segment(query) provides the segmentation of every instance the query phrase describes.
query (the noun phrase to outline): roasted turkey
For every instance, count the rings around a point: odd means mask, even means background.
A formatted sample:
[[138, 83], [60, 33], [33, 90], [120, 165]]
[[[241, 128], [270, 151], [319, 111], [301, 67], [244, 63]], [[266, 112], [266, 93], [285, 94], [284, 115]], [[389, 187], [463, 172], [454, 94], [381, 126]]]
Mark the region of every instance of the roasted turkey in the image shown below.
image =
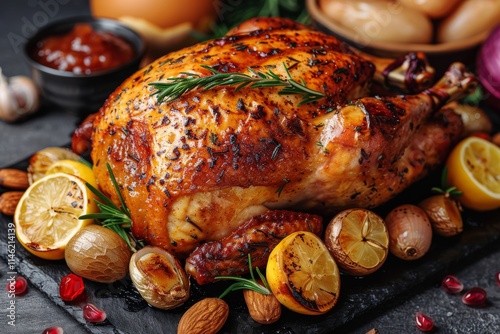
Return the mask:
[[[414, 95], [369, 96], [373, 78], [383, 78], [381, 86], [395, 82], [400, 70], [407, 71], [402, 81], [410, 89], [422, 88], [430, 79], [422, 58], [413, 54], [392, 63], [365, 58], [334, 37], [285, 19], [253, 19], [230, 32], [226, 37], [205, 42], [168, 54], [135, 73], [111, 94], [102, 108], [75, 132], [73, 145], [76, 151], [84, 149], [85, 135], [91, 134], [91, 156], [99, 186], [105, 194], [117, 199], [106, 165], [111, 167], [133, 219], [132, 231], [137, 238], [165, 248], [180, 257], [185, 257], [204, 241], [219, 240], [229, 235], [250, 218], [272, 210], [293, 210], [327, 215], [349, 207], [374, 208], [389, 200], [441, 163], [463, 128], [460, 117], [442, 106], [449, 101], [462, 97], [476, 82], [461, 64], [453, 64], [443, 78], [432, 87]], [[285, 80], [291, 78], [325, 95], [317, 101], [302, 104], [299, 95], [279, 94], [281, 87], [241, 88], [227, 85], [189, 91], [172, 101], [159, 102], [153, 82], [168, 82], [170, 78], [194, 75], [209, 76], [213, 73], [201, 65], [207, 65], [222, 73], [238, 72], [250, 75], [270, 70]]]

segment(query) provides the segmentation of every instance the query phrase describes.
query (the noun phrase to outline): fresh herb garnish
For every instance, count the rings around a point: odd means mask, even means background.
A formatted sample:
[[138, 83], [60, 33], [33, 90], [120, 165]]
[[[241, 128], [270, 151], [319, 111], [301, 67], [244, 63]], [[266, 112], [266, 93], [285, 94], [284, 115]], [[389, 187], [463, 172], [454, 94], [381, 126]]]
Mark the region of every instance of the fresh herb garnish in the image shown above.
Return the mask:
[[302, 24], [309, 24], [310, 20], [305, 4], [305, 0], [264, 0], [242, 1], [237, 2], [228, 0], [222, 0], [218, 2], [217, 9], [218, 19], [211, 27], [211, 33], [207, 35], [200, 32], [193, 33], [197, 39], [202, 40], [211, 39], [224, 36], [233, 27], [249, 19], [256, 17], [285, 17], [290, 18]]
[[483, 101], [485, 100], [485, 95], [480, 85], [478, 85], [472, 94], [467, 95], [464, 99], [463, 97], [462, 103], [470, 105], [477, 106]]
[[106, 166], [110, 176], [111, 180], [116, 191], [120, 202], [120, 206], [115, 205], [112, 201], [101, 192], [90, 184], [86, 182], [86, 186], [101, 200], [94, 199], [98, 207], [100, 212], [80, 216], [79, 219], [93, 219], [99, 223], [104, 227], [111, 229], [123, 238], [132, 252], [136, 252], [138, 247], [143, 247], [142, 242], [134, 237], [130, 231], [132, 220], [130, 216], [130, 212], [125, 203], [120, 191], [118, 184], [110, 166], [108, 162]]
[[255, 268], [257, 273], [259, 277], [263, 284], [261, 284], [255, 279], [252, 266], [251, 257], [248, 253], [248, 261], [250, 272], [251, 279], [241, 277], [233, 276], [219, 276], [213, 277], [217, 280], [233, 280], [237, 281], [229, 286], [218, 298], [223, 298], [228, 294], [233, 291], [245, 289], [248, 290], [252, 290], [259, 293], [267, 295], [272, 293], [265, 277], [260, 271], [258, 267]]
[[287, 76], [286, 80], [280, 77], [270, 69], [265, 72], [256, 72], [252, 69], [248, 68], [252, 75], [237, 72], [229, 73], [223, 73], [218, 71], [212, 67], [205, 65], [201, 65], [201, 67], [210, 71], [213, 75], [202, 77], [197, 74], [186, 72], [182, 72], [186, 77], [177, 77], [167, 78], [168, 82], [157, 82], [149, 83], [157, 89], [152, 95], [156, 95], [159, 103], [165, 100], [169, 102], [177, 99], [187, 92], [198, 88], [206, 90], [219, 86], [236, 86], [236, 91], [248, 86], [251, 88], [276, 87], [283, 87], [279, 92], [280, 95], [301, 95], [302, 98], [298, 105], [310, 103], [318, 100], [324, 97], [323, 93], [311, 89], [307, 87], [305, 81], [298, 82], [292, 78], [286, 65], [283, 63]]
[[288, 178], [284, 178], [283, 181], [282, 185], [279, 188], [276, 192], [278, 195], [279, 198], [284, 188], [290, 181]]
[[458, 196], [462, 195], [462, 191], [461, 191], [454, 186], [448, 187], [447, 184], [447, 177], [448, 171], [447, 167], [444, 167], [443, 170], [441, 177], [441, 187], [435, 187], [431, 188], [431, 191], [440, 194], [447, 196], [453, 195], [454, 196]]
[[320, 147], [322, 149], [323, 153], [328, 154], [329, 154], [329, 152], [323, 144], [324, 143], [322, 143], [318, 141], [317, 143], [316, 141], [316, 146]]

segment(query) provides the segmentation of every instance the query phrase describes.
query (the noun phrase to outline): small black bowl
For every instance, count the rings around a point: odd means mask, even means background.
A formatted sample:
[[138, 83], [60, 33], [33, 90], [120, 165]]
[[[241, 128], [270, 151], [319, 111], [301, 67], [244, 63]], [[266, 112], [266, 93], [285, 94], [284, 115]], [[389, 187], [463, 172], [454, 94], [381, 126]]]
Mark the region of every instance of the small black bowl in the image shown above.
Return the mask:
[[[86, 16], [84, 17], [73, 17], [55, 22], [42, 27], [26, 44], [24, 50], [27, 61], [31, 68], [33, 78], [40, 88], [42, 95], [47, 101], [63, 108], [89, 113], [98, 111], [110, 94], [127, 78], [139, 69], [141, 59], [144, 55], [145, 45], [140, 35], [116, 20]], [[72, 72], [55, 69], [41, 64], [33, 58], [38, 42], [44, 38], [69, 32], [75, 25], [80, 23], [88, 24], [96, 31], [104, 31], [109, 32], [125, 40], [133, 47], [135, 54], [132, 60], [118, 67], [89, 74], [76, 74]]]

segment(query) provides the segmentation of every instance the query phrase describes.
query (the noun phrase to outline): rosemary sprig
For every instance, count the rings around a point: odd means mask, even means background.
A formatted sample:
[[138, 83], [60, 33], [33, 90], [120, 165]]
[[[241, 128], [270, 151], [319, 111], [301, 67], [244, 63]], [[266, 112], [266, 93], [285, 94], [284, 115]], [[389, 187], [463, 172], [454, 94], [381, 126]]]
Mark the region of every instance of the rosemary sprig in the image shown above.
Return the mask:
[[438, 194], [442, 194], [446, 196], [455, 195], [453, 196], [458, 196], [462, 195], [462, 191], [461, 191], [456, 187], [455, 186], [447, 187], [447, 177], [448, 171], [447, 167], [444, 167], [443, 170], [441, 177], [441, 187], [434, 187], [430, 190]]
[[256, 269], [258, 275], [263, 284], [258, 283], [254, 276], [252, 267], [251, 258], [250, 254], [248, 254], [248, 260], [250, 271], [251, 279], [241, 277], [233, 276], [216, 276], [215, 279], [227, 279], [237, 281], [230, 285], [218, 298], [223, 298], [228, 294], [233, 291], [245, 289], [255, 291], [262, 294], [271, 294], [271, 291], [264, 275], [260, 271], [257, 266]]
[[142, 241], [136, 239], [129, 231], [132, 221], [129, 210], [125, 204], [115, 177], [108, 162], [106, 166], [108, 170], [111, 180], [116, 191], [120, 202], [120, 207], [116, 206], [112, 201], [101, 192], [90, 184], [86, 182], [86, 186], [101, 200], [94, 199], [98, 207], [100, 212], [98, 213], [89, 214], [80, 216], [79, 219], [94, 219], [104, 227], [111, 229], [123, 238], [132, 252], [137, 252], [136, 246], [143, 247]]
[[278, 195], [279, 198], [284, 188], [290, 181], [289, 179], [285, 177], [282, 181], [284, 182], [280, 185], [280, 186], [276, 192]]
[[248, 68], [252, 75], [237, 72], [229, 73], [222, 73], [207, 65], [201, 65], [201, 67], [210, 71], [213, 75], [202, 77], [197, 74], [186, 72], [182, 72], [186, 77], [170, 77], [167, 82], [157, 82], [149, 83], [157, 89], [152, 95], [157, 95], [157, 100], [160, 104], [165, 98], [167, 102], [177, 99], [187, 92], [198, 88], [206, 90], [219, 86], [236, 86], [236, 91], [246, 87], [254, 88], [275, 87], [283, 87], [279, 92], [280, 95], [300, 95], [302, 98], [298, 105], [310, 103], [318, 100], [324, 97], [323, 93], [308, 88], [304, 80], [296, 81], [291, 76], [288, 67], [283, 63], [287, 76], [286, 80], [280, 77], [270, 69], [265, 72], [256, 72], [252, 69]]

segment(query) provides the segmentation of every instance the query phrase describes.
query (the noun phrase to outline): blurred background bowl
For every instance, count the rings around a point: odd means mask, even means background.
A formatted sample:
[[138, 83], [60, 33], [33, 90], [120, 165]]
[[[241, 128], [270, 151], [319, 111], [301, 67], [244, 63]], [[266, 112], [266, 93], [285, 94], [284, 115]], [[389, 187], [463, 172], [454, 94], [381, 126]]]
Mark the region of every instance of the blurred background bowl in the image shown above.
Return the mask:
[[[363, 24], [348, 26], [344, 25], [327, 14], [321, 6], [320, 0], [306, 0], [307, 9], [313, 24], [317, 29], [335, 36], [362, 51], [371, 54], [381, 57], [395, 58], [403, 55], [409, 52], [424, 52], [427, 56], [432, 66], [435, 67], [438, 73], [443, 72], [451, 62], [458, 61], [462, 62], [470, 66], [474, 66], [474, 61], [479, 47], [489, 34], [490, 28], [479, 33], [458, 40], [440, 43], [402, 42], [393, 42], [379, 39], [376, 34], [381, 31], [376, 29], [387, 24], [393, 19], [405, 23], [405, 19], [401, 19], [383, 15], [389, 13], [390, 9], [383, 12], [375, 13], [370, 23], [371, 31], [365, 31], [368, 27], [368, 21], [363, 22]], [[437, 24], [444, 21], [442, 18], [437, 20], [429, 18], [431, 29], [437, 29]], [[473, 17], [470, 24], [481, 23], [481, 17]], [[426, 27], [421, 26], [421, 34], [425, 34]], [[436, 39], [436, 31], [429, 33], [434, 34], [433, 39]], [[412, 17], [406, 17], [407, 21], [412, 21]], [[418, 34], [418, 26], [414, 31]], [[399, 28], [396, 26], [393, 30], [393, 32]], [[406, 28], [400, 26], [401, 31]], [[330, 0], [330, 4], [336, 1]], [[421, 14], [415, 12], [415, 16]], [[379, 14], [378, 18], [375, 14]]]
[[[115, 20], [86, 16], [84, 17], [72, 17], [49, 24], [43, 27], [32, 37], [27, 42], [24, 49], [26, 59], [31, 69], [33, 78], [39, 87], [44, 98], [50, 103], [66, 109], [74, 110], [86, 113], [92, 113], [98, 111], [106, 99], [124, 80], [137, 71], [145, 48], [142, 38], [134, 30]], [[134, 49], [134, 55], [131, 60], [119, 66], [105, 70], [98, 71], [87, 74], [77, 74], [70, 71], [60, 70], [43, 65], [36, 60], [36, 51], [39, 46], [40, 41], [47, 37], [59, 35], [69, 32], [78, 23], [84, 23], [90, 25], [96, 32], [108, 32], [125, 40]]]
[[147, 46], [146, 54], [143, 60], [144, 65], [168, 53], [199, 42], [203, 34], [209, 33], [217, 15], [217, 10], [225, 11], [219, 8], [214, 0], [89, 0], [92, 16], [97, 17], [102, 17], [116, 19], [141, 34]]

